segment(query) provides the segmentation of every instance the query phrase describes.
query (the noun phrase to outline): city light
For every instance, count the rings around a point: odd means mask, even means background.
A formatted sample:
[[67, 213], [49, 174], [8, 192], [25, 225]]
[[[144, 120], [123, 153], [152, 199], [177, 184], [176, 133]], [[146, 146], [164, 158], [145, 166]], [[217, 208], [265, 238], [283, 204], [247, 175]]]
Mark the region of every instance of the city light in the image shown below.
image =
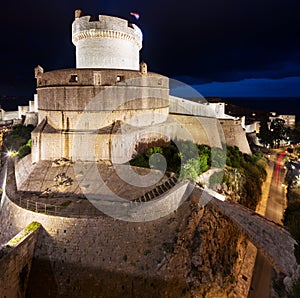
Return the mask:
[[10, 150], [6, 152], [6, 157], [12, 157], [17, 153], [14, 151]]

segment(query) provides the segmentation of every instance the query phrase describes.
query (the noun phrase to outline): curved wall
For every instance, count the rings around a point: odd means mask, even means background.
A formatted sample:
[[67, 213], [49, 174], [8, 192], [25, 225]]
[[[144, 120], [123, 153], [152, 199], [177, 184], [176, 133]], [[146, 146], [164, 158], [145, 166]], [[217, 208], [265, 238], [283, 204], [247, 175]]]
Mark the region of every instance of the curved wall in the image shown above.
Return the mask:
[[[165, 259], [166, 242], [170, 246], [176, 238], [176, 227], [180, 227], [187, 219], [191, 212], [189, 203], [185, 203], [174, 213], [155, 221], [134, 223], [115, 220], [107, 216], [86, 218], [69, 218], [36, 213], [19, 207], [6, 196], [0, 214], [0, 243], [4, 243], [33, 221], [40, 222], [45, 230], [41, 233], [36, 247], [33, 264], [33, 289], [45, 288], [45, 281], [48, 285], [49, 296], [59, 293], [78, 295], [79, 293], [87, 295], [97, 293], [107, 296], [109, 291], [128, 297], [134, 293], [140, 297], [142, 289], [148, 289], [152, 294], [158, 297], [168, 283], [174, 283], [174, 293], [179, 292], [186, 286], [184, 277], [186, 269], [184, 264], [181, 270], [169, 272], [164, 269], [157, 271], [157, 265]], [[176, 287], [181, 287], [179, 291]]]
[[76, 17], [72, 25], [72, 40], [76, 48], [76, 68], [97, 68], [122, 69], [139, 70], [139, 51], [142, 46], [142, 32], [136, 25], [130, 24], [125, 20], [116, 17], [101, 15], [99, 15], [99, 21], [91, 21], [90, 16]]
[[[39, 100], [39, 123], [46, 118], [48, 123], [55, 129], [60, 130], [95, 130], [110, 125], [118, 120], [126, 122], [140, 114], [144, 114], [143, 118], [139, 117], [139, 121], [145, 119], [144, 125], [149, 125], [162, 122], [161, 116], [168, 114], [169, 100], [169, 93], [168, 78], [160, 75], [151, 73], [143, 74], [135, 71], [113, 70], [90, 70], [69, 69], [48, 72], [40, 74], [37, 79], [37, 89]], [[80, 120], [80, 118], [84, 118], [89, 121]], [[138, 125], [143, 125], [143, 123], [135, 123]]]

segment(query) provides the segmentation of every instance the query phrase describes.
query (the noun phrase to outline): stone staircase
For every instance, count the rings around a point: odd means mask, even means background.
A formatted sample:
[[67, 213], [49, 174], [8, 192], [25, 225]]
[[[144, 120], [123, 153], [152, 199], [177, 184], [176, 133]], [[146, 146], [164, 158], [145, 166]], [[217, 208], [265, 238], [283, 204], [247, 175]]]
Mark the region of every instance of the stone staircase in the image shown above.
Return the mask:
[[134, 202], [139, 202], [137, 203], [147, 202], [154, 199], [159, 196], [165, 193], [173, 187], [175, 186], [178, 180], [176, 177], [177, 176], [171, 176], [170, 178], [163, 183], [155, 186], [155, 188], [154, 188], [149, 191], [148, 191], [141, 196], [131, 201]]

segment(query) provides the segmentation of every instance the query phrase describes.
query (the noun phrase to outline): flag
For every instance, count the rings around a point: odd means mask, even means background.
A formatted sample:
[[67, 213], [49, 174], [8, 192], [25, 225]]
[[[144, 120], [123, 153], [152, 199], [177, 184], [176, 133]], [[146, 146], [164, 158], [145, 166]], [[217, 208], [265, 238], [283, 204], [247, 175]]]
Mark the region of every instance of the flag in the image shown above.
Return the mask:
[[130, 15], [134, 16], [137, 20], [139, 19], [140, 15], [138, 13], [134, 12], [130, 12]]

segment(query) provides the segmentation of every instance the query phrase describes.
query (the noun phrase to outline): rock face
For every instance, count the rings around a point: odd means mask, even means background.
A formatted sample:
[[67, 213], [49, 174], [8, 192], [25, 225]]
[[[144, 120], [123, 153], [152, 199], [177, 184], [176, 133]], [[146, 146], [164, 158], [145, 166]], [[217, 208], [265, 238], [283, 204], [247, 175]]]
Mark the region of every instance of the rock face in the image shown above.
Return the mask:
[[183, 232], [178, 234], [178, 238], [174, 252], [167, 265], [169, 271], [178, 272], [175, 264], [185, 264], [185, 278], [187, 285], [188, 293], [187, 297], [227, 297], [231, 295], [236, 296], [235, 290], [237, 282], [237, 277], [240, 270], [245, 252], [246, 244], [245, 238], [241, 236], [237, 229], [230, 224], [221, 214], [205, 207], [200, 213], [194, 209], [188, 219]]

